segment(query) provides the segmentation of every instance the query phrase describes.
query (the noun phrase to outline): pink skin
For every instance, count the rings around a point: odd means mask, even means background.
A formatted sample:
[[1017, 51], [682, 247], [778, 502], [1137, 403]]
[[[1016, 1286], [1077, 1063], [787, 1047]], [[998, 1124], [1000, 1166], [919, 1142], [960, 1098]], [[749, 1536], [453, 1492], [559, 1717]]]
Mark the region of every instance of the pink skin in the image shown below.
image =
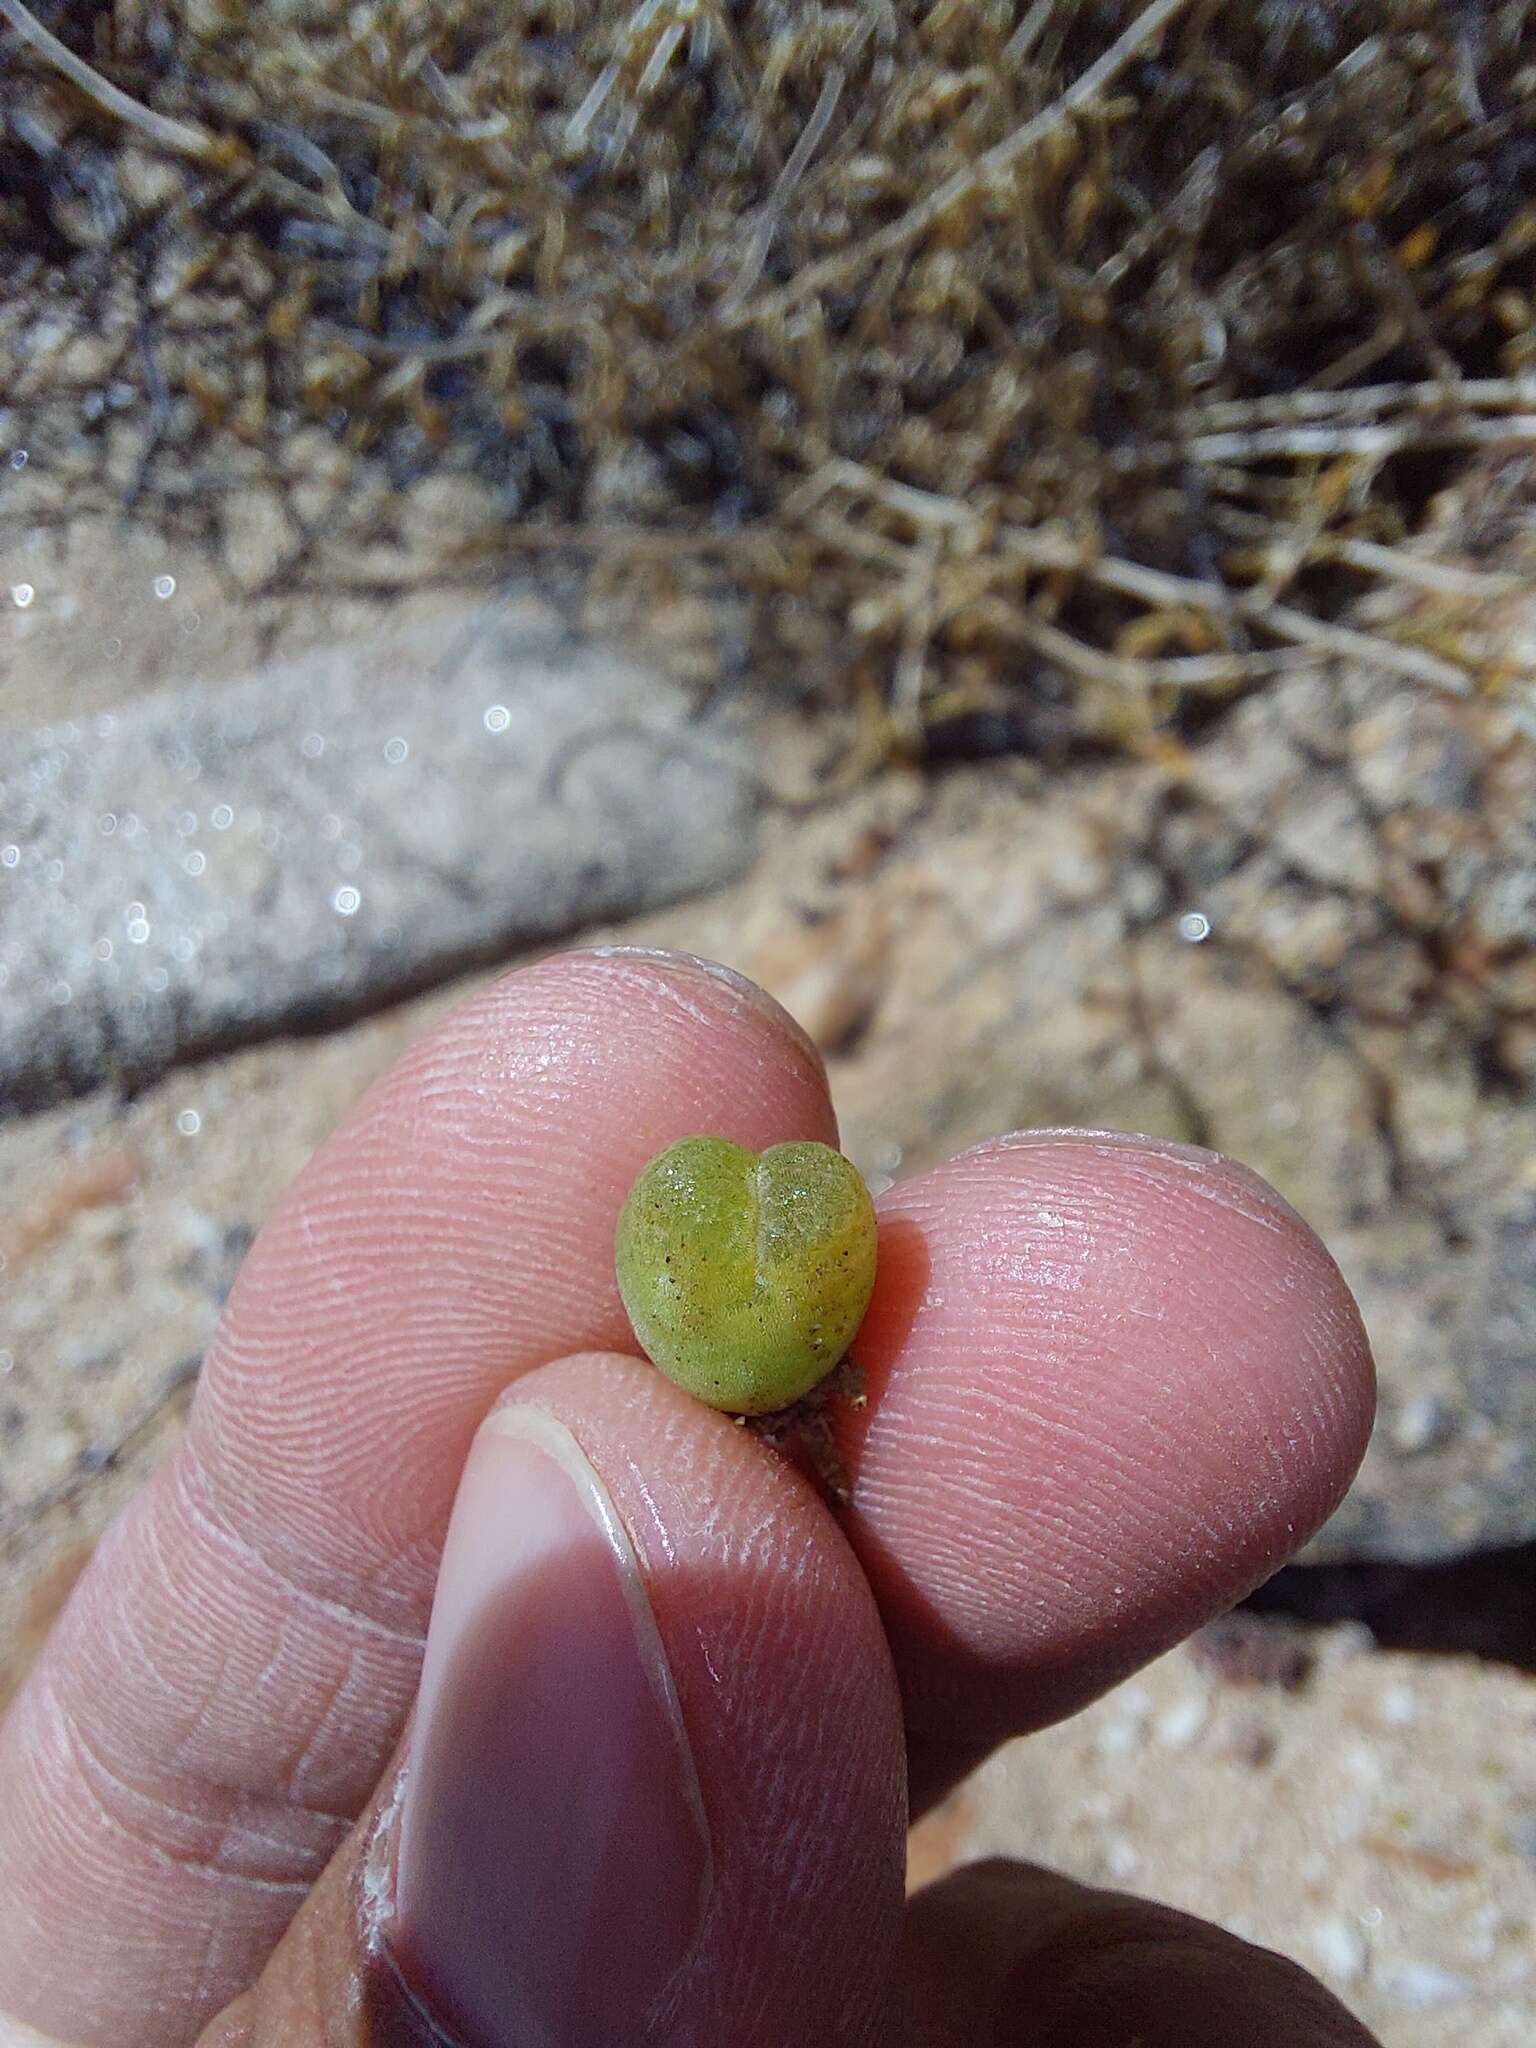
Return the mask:
[[880, 1283], [857, 1345], [871, 1400], [844, 1425], [844, 1450], [860, 1477], [847, 1534], [876, 1591], [903, 1677], [910, 1729], [939, 1742], [989, 1743], [1073, 1711], [1260, 1583], [1333, 1509], [1361, 1451], [1371, 1412], [1368, 1354], [1357, 1311], [1326, 1252], [1301, 1219], [1256, 1174], [1203, 1149], [1112, 1134], [1039, 1132], [989, 1142], [889, 1191], [881, 1201]]
[[[0, 1897], [0, 2009], [64, 2040], [112, 2048], [188, 2041], [254, 1974], [384, 1770], [411, 1707], [449, 1511], [476, 1425], [510, 1382], [574, 1431], [627, 1529], [688, 1728], [709, 1830], [713, 1891], [689, 1965], [693, 2017], [668, 2040], [863, 2042], [880, 2036], [869, 1986], [886, 1978], [900, 1923], [901, 1701], [918, 1744], [968, 1752], [1066, 1712], [1233, 1601], [1307, 1537], [1341, 1495], [1362, 1453], [1374, 1403], [1369, 1348], [1342, 1279], [1307, 1227], [1252, 1175], [1210, 1155], [1115, 1137], [1047, 1133], [976, 1149], [883, 1198], [880, 1282], [859, 1346], [873, 1398], [845, 1439], [856, 1498], [842, 1529], [776, 1456], [630, 1359], [570, 1357], [631, 1348], [612, 1273], [612, 1221], [634, 1172], [665, 1143], [702, 1129], [751, 1145], [836, 1134], [819, 1060], [785, 1015], [745, 983], [676, 956], [566, 954], [503, 980], [461, 1008], [373, 1091], [297, 1182], [249, 1256], [209, 1356], [187, 1444], [112, 1529], [0, 1733]], [[741, 1927], [782, 1964], [771, 1987], [742, 1978]], [[762, 1854], [781, 1843], [793, 1880]]]

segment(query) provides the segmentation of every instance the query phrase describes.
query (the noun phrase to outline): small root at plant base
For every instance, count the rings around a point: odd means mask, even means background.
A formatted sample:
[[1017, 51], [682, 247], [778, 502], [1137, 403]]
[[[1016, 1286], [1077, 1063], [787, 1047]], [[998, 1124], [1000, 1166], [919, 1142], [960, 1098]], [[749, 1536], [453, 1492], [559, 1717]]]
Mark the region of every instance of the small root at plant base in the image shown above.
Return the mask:
[[868, 1398], [863, 1370], [853, 1358], [847, 1356], [817, 1386], [800, 1399], [768, 1414], [736, 1417], [737, 1423], [790, 1456], [798, 1450], [830, 1505], [841, 1510], [851, 1504], [852, 1484], [836, 1445], [831, 1422], [831, 1406], [839, 1399], [852, 1408], [864, 1408]]

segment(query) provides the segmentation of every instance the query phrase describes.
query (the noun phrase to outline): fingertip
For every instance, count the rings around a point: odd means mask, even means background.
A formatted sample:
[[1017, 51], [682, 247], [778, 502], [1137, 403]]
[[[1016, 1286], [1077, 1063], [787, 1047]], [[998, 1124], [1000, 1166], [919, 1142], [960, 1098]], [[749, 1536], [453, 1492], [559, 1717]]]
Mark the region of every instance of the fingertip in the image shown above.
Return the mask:
[[[685, 2044], [730, 2040], [752, 2048], [812, 2037], [845, 2048], [883, 2038], [880, 2028], [900, 1921], [905, 1828], [903, 1729], [889, 1651], [868, 1585], [816, 1492], [751, 1432], [682, 1392], [644, 1360], [612, 1352], [560, 1359], [529, 1374], [494, 1408], [477, 1441], [558, 1437], [601, 1484], [633, 1557], [688, 1749], [709, 1842], [709, 1890], [696, 1940], [663, 2001], [674, 2016], [666, 2038]], [[752, 1961], [744, 1965], [741, 1929], [751, 1934]]]
[[[1327, 1406], [1329, 1427], [1315, 1442], [1329, 1457], [1328, 1469], [1318, 1475], [1332, 1507], [1347, 1486], [1363, 1454], [1375, 1418], [1376, 1374], [1370, 1342], [1356, 1300], [1335, 1259], [1314, 1227], [1272, 1184], [1243, 1162], [1209, 1147], [1115, 1131], [1062, 1132], [1043, 1141], [1081, 1150], [1102, 1161], [1107, 1191], [1131, 1205], [1141, 1199], [1166, 1211], [1171, 1240], [1182, 1212], [1209, 1211], [1204, 1258], [1212, 1285], [1241, 1280], [1252, 1297], [1256, 1333], [1270, 1340], [1255, 1347], [1255, 1361], [1275, 1374], [1280, 1392], [1304, 1396], [1310, 1392]], [[1199, 1257], [1199, 1230], [1189, 1232]], [[1276, 1341], [1290, 1327], [1292, 1342]]]
[[[1232, 1374], [1250, 1374], [1282, 1410], [1292, 1404], [1316, 1410], [1317, 1428], [1294, 1436], [1292, 1480], [1312, 1497], [1310, 1535], [1343, 1496], [1364, 1454], [1376, 1414], [1376, 1375], [1372, 1350], [1357, 1303], [1338, 1265], [1314, 1227], [1278, 1190], [1245, 1163], [1206, 1146], [1118, 1131], [1064, 1128], [1011, 1134], [975, 1149], [977, 1159], [1055, 1154], [1068, 1175], [1098, 1174], [1108, 1223], [1115, 1213], [1161, 1232], [1167, 1268], [1153, 1283], [1167, 1288], [1170, 1304], [1204, 1290], [1213, 1309], [1228, 1321], [1222, 1353]], [[1215, 1391], [1210, 1376], [1201, 1376], [1200, 1389]]]
[[1165, 1905], [1095, 1888], [1031, 1865], [995, 1858], [967, 1866], [915, 1895], [909, 1909], [902, 1979], [915, 2039], [928, 2048], [1103, 2048], [1236, 2048], [1236, 2044], [1285, 2042], [1288, 2048], [1374, 2048], [1370, 2035], [1329, 1992], [1296, 1963]]
[[857, 1346], [870, 1394], [867, 1409], [841, 1426], [855, 1485], [848, 1532], [883, 1602], [916, 1725], [951, 1742], [992, 1739], [1069, 1711], [1248, 1592], [1308, 1538], [1340, 1500], [1366, 1446], [1375, 1400], [1369, 1345], [1348, 1287], [1318, 1238], [1260, 1178], [1216, 1154], [1108, 1133], [1046, 1132], [990, 1142], [882, 1196], [880, 1276]]
[[766, 1028], [823, 1089], [827, 1084], [826, 1068], [819, 1049], [799, 1021], [765, 989], [737, 970], [710, 958], [679, 950], [615, 944], [577, 949], [552, 957], [579, 973], [591, 970], [616, 985], [628, 984], [666, 1002], [683, 988], [718, 1007], [726, 1018], [738, 1020], [752, 1028]]

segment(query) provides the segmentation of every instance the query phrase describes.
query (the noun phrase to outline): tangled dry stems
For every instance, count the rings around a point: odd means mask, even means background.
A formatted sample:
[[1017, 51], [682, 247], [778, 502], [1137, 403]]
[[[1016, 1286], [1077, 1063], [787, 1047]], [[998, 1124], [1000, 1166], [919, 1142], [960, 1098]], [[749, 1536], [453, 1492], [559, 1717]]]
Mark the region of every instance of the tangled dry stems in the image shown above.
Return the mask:
[[1433, 508], [1469, 464], [1518, 456], [1535, 441], [1536, 35], [1525, 6], [1395, 0], [921, 0], [363, 1], [120, 0], [92, 17], [2, 0], [10, 78], [0, 151], [0, 236], [15, 286], [0, 324], [9, 388], [3, 437], [68, 482], [72, 508], [129, 499], [138, 515], [217, 540], [225, 494], [255, 484], [280, 494], [296, 542], [276, 579], [345, 573], [345, 547], [388, 535], [422, 479], [457, 474], [483, 487], [471, 554], [508, 574], [557, 556], [630, 598], [707, 585], [748, 599], [760, 661], [876, 703], [883, 740], [919, 747], [937, 720], [1008, 703], [1040, 741], [1158, 745], [1280, 669], [1341, 654], [1442, 691], [1518, 686], [1475, 628], [1512, 576], [1457, 557]]

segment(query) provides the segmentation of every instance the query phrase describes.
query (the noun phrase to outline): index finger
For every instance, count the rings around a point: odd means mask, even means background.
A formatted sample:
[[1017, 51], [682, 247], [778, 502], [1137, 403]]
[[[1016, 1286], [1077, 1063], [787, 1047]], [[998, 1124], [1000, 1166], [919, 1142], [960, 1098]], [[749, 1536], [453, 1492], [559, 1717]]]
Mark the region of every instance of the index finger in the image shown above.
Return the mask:
[[880, 1263], [874, 1297], [857, 1342], [869, 1403], [840, 1421], [841, 1448], [854, 1480], [845, 1530], [872, 1583], [897, 1659], [911, 1735], [922, 1745], [924, 1792], [1000, 1740], [1068, 1714], [1244, 1596], [1309, 1538], [1342, 1497], [1364, 1452], [1374, 1412], [1374, 1366], [1360, 1316], [1340, 1270], [1303, 1219], [1252, 1171], [1205, 1149], [1117, 1132], [1034, 1131], [986, 1142], [881, 1197]]

